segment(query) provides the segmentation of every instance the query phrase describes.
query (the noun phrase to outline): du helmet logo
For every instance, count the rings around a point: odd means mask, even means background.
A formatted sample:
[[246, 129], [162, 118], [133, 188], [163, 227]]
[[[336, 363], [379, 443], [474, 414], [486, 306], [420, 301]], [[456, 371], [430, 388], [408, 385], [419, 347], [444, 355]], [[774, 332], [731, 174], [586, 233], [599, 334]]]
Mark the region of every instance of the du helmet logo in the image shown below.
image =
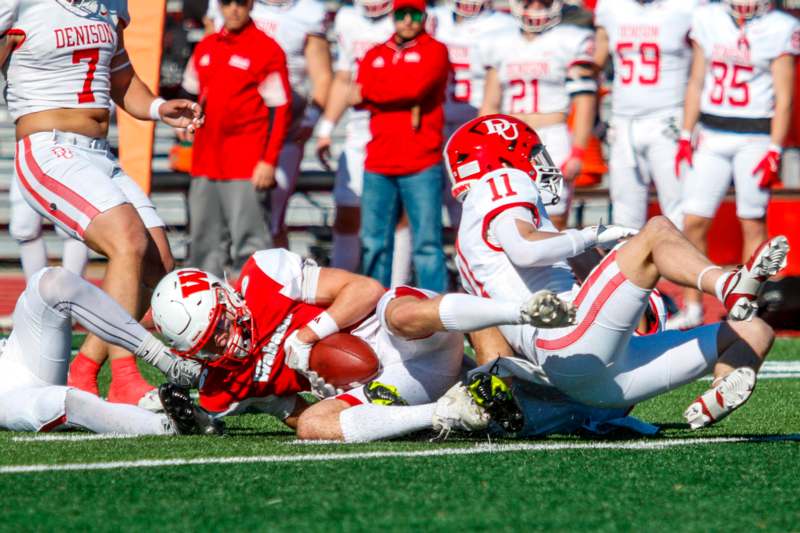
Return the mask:
[[516, 124], [502, 118], [494, 118], [483, 121], [487, 128], [487, 133], [499, 135], [509, 142], [518, 138], [519, 134]]

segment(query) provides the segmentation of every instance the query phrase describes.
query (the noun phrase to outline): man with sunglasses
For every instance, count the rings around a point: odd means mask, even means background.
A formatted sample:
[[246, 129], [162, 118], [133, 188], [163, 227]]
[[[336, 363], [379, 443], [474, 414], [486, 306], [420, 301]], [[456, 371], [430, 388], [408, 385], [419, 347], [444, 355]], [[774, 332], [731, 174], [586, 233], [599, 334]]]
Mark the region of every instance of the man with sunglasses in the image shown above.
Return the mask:
[[424, 0], [395, 0], [393, 13], [395, 32], [390, 39], [367, 52], [359, 68], [358, 78], [351, 95], [351, 102], [370, 111], [370, 127], [372, 138], [367, 146], [362, 203], [362, 218], [363, 272], [388, 286], [391, 278], [394, 229], [401, 203], [408, 215], [412, 231], [413, 261], [419, 287], [440, 292], [444, 290], [446, 283], [441, 231], [442, 180], [441, 149], [443, 138], [445, 92], [451, 69], [446, 46], [425, 33], [426, 8]]
[[252, 253], [269, 245], [269, 230], [265, 222], [263, 202], [275, 182], [275, 170], [290, 118], [291, 90], [289, 84], [286, 56], [276, 41], [257, 28], [250, 16], [254, 0], [222, 0], [224, 26], [219, 32], [206, 36], [197, 46], [184, 74], [183, 89], [192, 94], [198, 94], [207, 112], [206, 127], [195, 136], [192, 160], [189, 204], [192, 244], [189, 263], [221, 276], [229, 260], [234, 270], [239, 270]]

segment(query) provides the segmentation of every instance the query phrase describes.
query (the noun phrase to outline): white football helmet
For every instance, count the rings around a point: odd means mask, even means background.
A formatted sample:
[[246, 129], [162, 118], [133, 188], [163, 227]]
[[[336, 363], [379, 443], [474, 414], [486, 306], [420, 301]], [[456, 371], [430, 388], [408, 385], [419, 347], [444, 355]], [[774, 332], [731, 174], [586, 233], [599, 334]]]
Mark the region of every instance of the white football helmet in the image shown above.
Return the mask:
[[447, 3], [452, 12], [457, 15], [466, 18], [474, 17], [481, 13], [484, 8], [488, 6], [490, 0], [448, 0]]
[[257, 3], [261, 3], [270, 6], [275, 7], [286, 8], [292, 6], [296, 0], [257, 0], [256, 4]]
[[563, 0], [509, 0], [512, 14], [517, 18], [523, 30], [530, 33], [541, 33], [555, 26], [561, 22], [562, 16]]
[[354, 4], [359, 7], [364, 15], [369, 18], [378, 18], [388, 14], [392, 11], [393, 0], [354, 0]]
[[767, 13], [772, 7], [772, 0], [723, 0], [723, 3], [731, 16], [738, 20], [748, 20]]
[[[222, 280], [210, 273], [189, 268], [170, 272], [156, 286], [151, 301], [152, 313], [156, 329], [166, 338], [174, 353], [182, 357], [195, 360], [210, 366], [229, 366], [237, 364], [246, 359], [250, 352], [253, 329], [252, 317], [243, 300], [235, 290]], [[224, 346], [219, 346], [213, 338], [219, 334], [224, 341]]]

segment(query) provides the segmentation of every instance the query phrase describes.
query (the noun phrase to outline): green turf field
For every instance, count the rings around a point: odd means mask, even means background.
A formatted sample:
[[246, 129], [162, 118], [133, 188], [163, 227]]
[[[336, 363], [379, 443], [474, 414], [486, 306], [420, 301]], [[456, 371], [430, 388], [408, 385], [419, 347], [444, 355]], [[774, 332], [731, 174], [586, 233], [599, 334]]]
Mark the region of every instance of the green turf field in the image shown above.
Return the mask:
[[[37, 435], [0, 432], [0, 529], [11, 531], [41, 530], [144, 531], [510, 531], [800, 531], [800, 341], [780, 340], [770, 358], [780, 363], [764, 373], [749, 404], [713, 429], [690, 433], [679, 417], [690, 400], [708, 385], [700, 382], [638, 406], [634, 413], [642, 419], [667, 426], [662, 436], [650, 439], [600, 441], [561, 437], [526, 442], [453, 439], [441, 444], [422, 439], [360, 445], [297, 444], [292, 433], [267, 417], [249, 416], [228, 420], [229, 435], [223, 438], [191, 437], [53, 441]], [[9, 466], [41, 465], [38, 472], [8, 473]], [[71, 433], [57, 435], [84, 439], [89, 434]], [[72, 465], [73, 470], [52, 470], [59, 465]]]

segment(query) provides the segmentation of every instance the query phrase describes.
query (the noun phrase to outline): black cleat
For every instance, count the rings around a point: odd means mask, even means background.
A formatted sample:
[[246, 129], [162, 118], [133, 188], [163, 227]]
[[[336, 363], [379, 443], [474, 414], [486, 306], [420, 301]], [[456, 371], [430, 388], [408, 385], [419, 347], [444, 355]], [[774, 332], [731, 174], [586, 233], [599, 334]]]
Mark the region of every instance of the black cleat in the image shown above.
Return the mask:
[[171, 383], [163, 383], [158, 390], [158, 394], [166, 414], [172, 423], [177, 434], [182, 435], [198, 434], [203, 435], [223, 435], [224, 425], [220, 420], [215, 419], [206, 411], [193, 403], [188, 390]]
[[521, 430], [524, 424], [523, 414], [513, 395], [510, 387], [497, 376], [483, 372], [478, 372], [472, 375], [466, 386], [476, 403], [488, 412], [492, 420], [503, 428], [506, 432], [515, 433]]

